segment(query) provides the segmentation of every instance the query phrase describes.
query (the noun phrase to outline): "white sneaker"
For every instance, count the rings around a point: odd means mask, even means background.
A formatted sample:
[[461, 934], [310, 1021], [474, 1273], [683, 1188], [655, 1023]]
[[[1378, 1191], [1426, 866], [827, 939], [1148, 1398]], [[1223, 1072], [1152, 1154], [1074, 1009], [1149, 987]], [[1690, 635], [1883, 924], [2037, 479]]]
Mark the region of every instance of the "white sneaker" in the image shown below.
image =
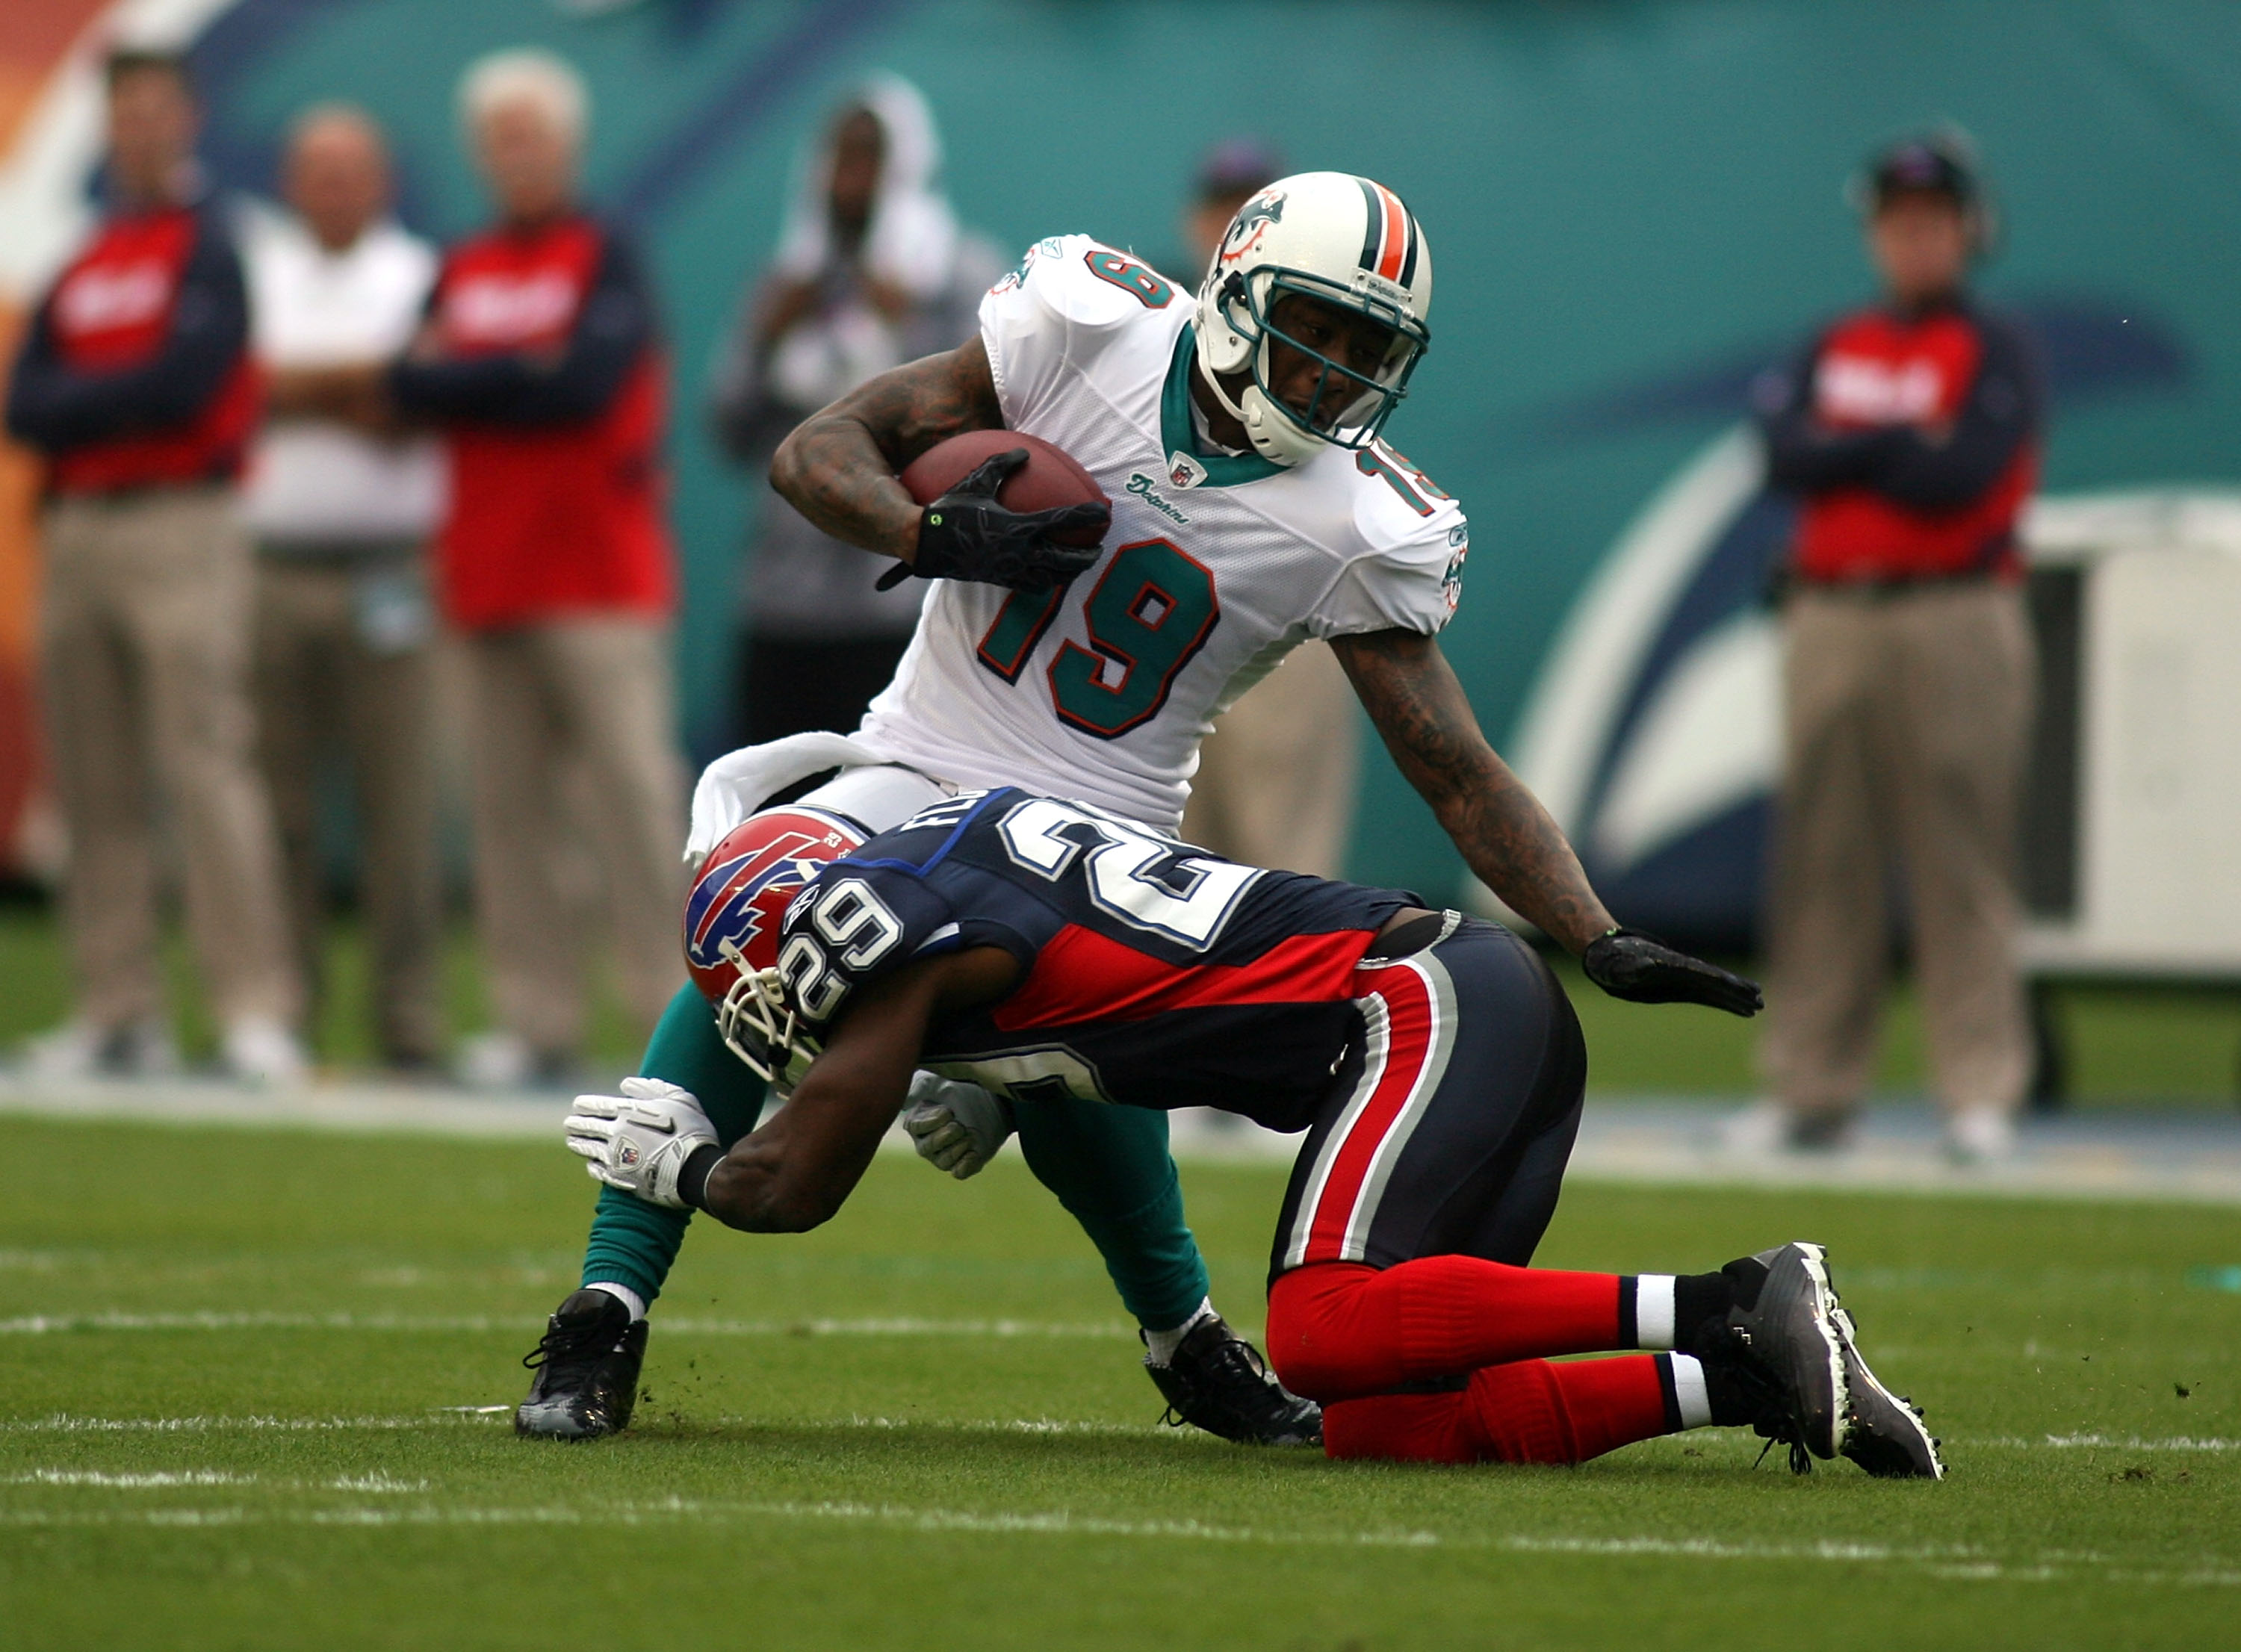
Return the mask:
[[1788, 1144], [1789, 1112], [1772, 1100], [1763, 1100], [1730, 1115], [1721, 1123], [1720, 1133], [1721, 1146], [1729, 1153], [1753, 1156], [1765, 1156], [1779, 1152]]
[[175, 1074], [179, 1067], [179, 1056], [166, 1024], [154, 1018], [120, 1027], [102, 1028], [77, 1018], [26, 1040], [22, 1047], [22, 1071], [29, 1077], [54, 1082], [102, 1077], [147, 1078]]
[[1952, 1114], [1947, 1123], [1945, 1147], [1949, 1157], [1961, 1166], [1994, 1165], [2011, 1158], [2016, 1151], [2017, 1131], [2010, 1112], [1994, 1106], [1963, 1107]]
[[518, 1034], [500, 1030], [476, 1034], [462, 1041], [454, 1065], [458, 1081], [472, 1088], [491, 1090], [518, 1090], [529, 1085], [535, 1058], [528, 1043]]
[[1856, 1119], [1851, 1113], [1796, 1114], [1777, 1102], [1765, 1100], [1727, 1118], [1721, 1129], [1722, 1146], [1731, 1154], [1759, 1157], [1788, 1153], [1830, 1154], [1844, 1152], [1853, 1147]]
[[310, 1066], [301, 1043], [291, 1029], [272, 1017], [243, 1016], [228, 1026], [221, 1040], [221, 1062], [227, 1073], [238, 1080], [270, 1086], [298, 1085], [307, 1078]]

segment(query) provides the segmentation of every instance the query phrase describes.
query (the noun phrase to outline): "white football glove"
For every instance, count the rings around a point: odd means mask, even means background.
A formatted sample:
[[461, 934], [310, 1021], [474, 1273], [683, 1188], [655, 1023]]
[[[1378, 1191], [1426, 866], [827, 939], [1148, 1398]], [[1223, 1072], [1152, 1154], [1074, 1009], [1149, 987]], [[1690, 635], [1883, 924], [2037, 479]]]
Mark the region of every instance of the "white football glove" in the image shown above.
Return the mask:
[[901, 1120], [920, 1156], [960, 1180], [968, 1179], [985, 1167], [1015, 1129], [1010, 1104], [977, 1085], [947, 1079], [922, 1069], [913, 1079]]
[[568, 1147], [588, 1160], [587, 1172], [596, 1180], [660, 1207], [687, 1208], [678, 1192], [678, 1180], [686, 1161], [700, 1146], [719, 1144], [712, 1124], [690, 1092], [657, 1078], [631, 1077], [620, 1081], [621, 1096], [578, 1095], [565, 1126]]

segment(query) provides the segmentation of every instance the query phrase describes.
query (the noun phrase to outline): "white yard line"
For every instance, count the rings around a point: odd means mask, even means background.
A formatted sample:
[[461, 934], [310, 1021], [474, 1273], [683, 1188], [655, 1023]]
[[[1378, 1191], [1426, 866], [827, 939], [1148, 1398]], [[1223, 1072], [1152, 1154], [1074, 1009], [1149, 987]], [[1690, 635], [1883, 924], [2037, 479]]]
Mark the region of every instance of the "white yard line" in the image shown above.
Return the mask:
[[0, 1434], [132, 1434], [142, 1433], [394, 1431], [504, 1421], [510, 1419], [512, 1407], [452, 1408], [405, 1416], [371, 1417], [286, 1418], [268, 1415], [105, 1418], [54, 1414], [43, 1418], [0, 1420]]
[[2211, 1437], [2176, 1436], [2159, 1438], [2110, 1435], [2098, 1434], [2076, 1434], [2061, 1435], [2049, 1435], [2034, 1438], [2008, 1436], [1951, 1441], [1965, 1448], [2077, 1449], [2103, 1449], [2183, 1453], [2220, 1453], [2241, 1451], [2241, 1440]]
[[370, 1332], [529, 1332], [542, 1329], [544, 1321], [525, 1317], [498, 1320], [485, 1316], [411, 1316], [262, 1312], [204, 1312], [152, 1314], [96, 1311], [83, 1314], [37, 1314], [0, 1321], [0, 1335], [32, 1336], [82, 1332], [143, 1332], [325, 1329]]
[[1059, 1322], [1010, 1319], [980, 1320], [940, 1320], [903, 1317], [740, 1321], [682, 1318], [659, 1321], [664, 1332], [688, 1334], [759, 1336], [770, 1335], [832, 1335], [879, 1337], [967, 1337], [1085, 1339], [1135, 1341], [1135, 1329], [1121, 1321]]
[[[0, 1335], [30, 1336], [82, 1332], [202, 1332], [256, 1330], [316, 1330], [408, 1334], [480, 1333], [532, 1334], [545, 1328], [543, 1318], [469, 1315], [438, 1316], [259, 1312], [204, 1312], [157, 1314], [96, 1311], [80, 1314], [36, 1314], [0, 1321]], [[747, 1321], [665, 1317], [658, 1322], [666, 1334], [745, 1337], [822, 1336], [1131, 1340], [1134, 1333], [1121, 1322], [1054, 1322], [1022, 1320], [941, 1320], [900, 1317]]]
[[[291, 1418], [263, 1415], [108, 1418], [57, 1414], [42, 1418], [0, 1419], [0, 1434], [108, 1434], [247, 1432], [390, 1432], [510, 1421], [512, 1405], [436, 1407], [423, 1414], [386, 1416]], [[859, 1415], [831, 1419], [759, 1418], [726, 1415], [699, 1420], [712, 1426], [779, 1426], [792, 1429], [812, 1428], [1114, 1436], [1203, 1443], [1205, 1436], [1162, 1425], [1052, 1418], [972, 1419], [896, 1418]], [[2070, 1451], [2083, 1449], [2216, 1455], [2241, 1452], [2241, 1439], [2183, 1435], [2154, 1437], [2084, 1434], [1950, 1438], [1948, 1447], [1968, 1450]], [[1732, 1447], [1740, 1451], [1756, 1445], [1743, 1437], [1715, 1434], [1693, 1437], [1695, 1451]], [[16, 1476], [13, 1483], [27, 1483], [57, 1471], [40, 1471], [35, 1477]], [[90, 1473], [84, 1484], [110, 1483]], [[398, 1489], [394, 1484], [362, 1489]]]
[[431, 1490], [431, 1482], [425, 1479], [403, 1480], [379, 1471], [311, 1482], [297, 1478], [273, 1479], [223, 1470], [191, 1470], [117, 1473], [77, 1469], [45, 1468], [5, 1477], [0, 1484], [132, 1490], [166, 1489], [189, 1486], [258, 1485], [264, 1490], [295, 1491], [318, 1489], [381, 1495], [420, 1494]]
[[216, 1470], [171, 1471], [115, 1474], [88, 1470], [43, 1469], [7, 1477], [6, 1483], [61, 1487], [89, 1487], [130, 1489], [166, 1488], [177, 1487], [257, 1483], [258, 1477]]
[[783, 1521], [874, 1525], [920, 1533], [1080, 1537], [1285, 1548], [1441, 1549], [1621, 1560], [1643, 1559], [1904, 1567], [1948, 1581], [2083, 1582], [2147, 1586], [2241, 1587], [2241, 1562], [2216, 1558], [2138, 1568], [2102, 1555], [2066, 1550], [2007, 1558], [1967, 1546], [1907, 1547], [1839, 1540], [1776, 1543], [1665, 1537], [1510, 1534], [1454, 1535], [1423, 1528], [1395, 1528], [1316, 1532], [1185, 1520], [1127, 1520], [1051, 1511], [966, 1510], [838, 1501], [712, 1502], [673, 1497], [654, 1501], [579, 1505], [420, 1504], [266, 1509], [241, 1506], [145, 1509], [0, 1509], [0, 1527], [227, 1528], [253, 1525], [365, 1528], [531, 1525], [632, 1527], [653, 1522]]

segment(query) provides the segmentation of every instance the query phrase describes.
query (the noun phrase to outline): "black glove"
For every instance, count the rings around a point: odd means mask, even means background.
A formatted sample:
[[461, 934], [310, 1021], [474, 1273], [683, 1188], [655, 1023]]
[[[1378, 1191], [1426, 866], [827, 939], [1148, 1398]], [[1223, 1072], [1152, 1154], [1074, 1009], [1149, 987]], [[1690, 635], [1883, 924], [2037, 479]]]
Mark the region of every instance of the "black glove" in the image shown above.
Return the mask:
[[1642, 933], [1621, 926], [1596, 938], [1585, 951], [1582, 960], [1587, 977], [1615, 998], [1642, 1003], [1694, 1002], [1749, 1018], [1764, 1007], [1759, 985], [1670, 947]]
[[877, 584], [884, 591], [908, 577], [942, 578], [993, 584], [1028, 592], [1040, 592], [1069, 580], [1094, 565], [1100, 551], [1054, 544], [1047, 538], [1052, 532], [1088, 527], [1103, 530], [1110, 522], [1109, 505], [1085, 504], [1039, 512], [1013, 512], [995, 498], [1005, 480], [1028, 461], [1026, 449], [1017, 449], [990, 457], [923, 512], [914, 564], [889, 570]]

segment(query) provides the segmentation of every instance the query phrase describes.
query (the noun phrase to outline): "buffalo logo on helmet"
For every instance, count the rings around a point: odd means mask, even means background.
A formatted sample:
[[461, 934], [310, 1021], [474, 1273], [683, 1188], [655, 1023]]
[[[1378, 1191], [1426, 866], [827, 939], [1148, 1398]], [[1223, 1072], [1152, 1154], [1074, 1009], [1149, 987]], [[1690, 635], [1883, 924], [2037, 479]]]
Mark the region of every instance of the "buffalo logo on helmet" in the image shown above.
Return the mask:
[[724, 839], [712, 853], [687, 897], [683, 937], [687, 966], [704, 993], [720, 998], [736, 970], [726, 941], [753, 970], [775, 963], [778, 930], [789, 906], [826, 865], [849, 853], [866, 841], [859, 829], [838, 817], [807, 809], [778, 809], [758, 813]]
[[1219, 255], [1219, 261], [1225, 264], [1234, 263], [1257, 247], [1269, 227], [1282, 221], [1286, 196], [1281, 191], [1265, 190], [1245, 204], [1233, 220]]

